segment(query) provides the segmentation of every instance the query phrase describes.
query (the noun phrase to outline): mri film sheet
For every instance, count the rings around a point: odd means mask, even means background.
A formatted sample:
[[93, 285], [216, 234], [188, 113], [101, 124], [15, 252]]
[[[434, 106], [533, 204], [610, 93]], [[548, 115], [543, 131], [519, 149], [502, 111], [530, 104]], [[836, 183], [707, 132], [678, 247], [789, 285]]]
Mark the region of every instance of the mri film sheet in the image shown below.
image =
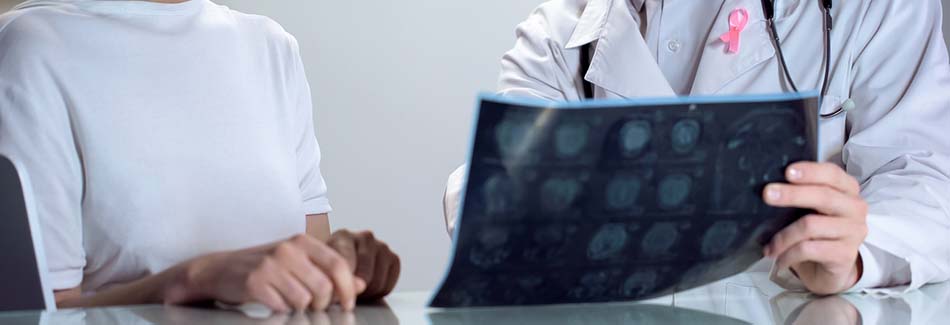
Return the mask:
[[481, 96], [463, 200], [449, 270], [431, 301], [432, 307], [462, 307], [607, 302], [649, 299], [700, 286], [742, 272], [762, 257], [761, 251], [775, 233], [807, 213], [803, 210], [768, 207], [760, 198], [765, 184], [784, 181], [784, 169], [795, 161], [814, 161], [817, 157], [817, 98], [797, 94], [780, 96], [668, 99], [645, 101], [617, 101], [557, 104]]

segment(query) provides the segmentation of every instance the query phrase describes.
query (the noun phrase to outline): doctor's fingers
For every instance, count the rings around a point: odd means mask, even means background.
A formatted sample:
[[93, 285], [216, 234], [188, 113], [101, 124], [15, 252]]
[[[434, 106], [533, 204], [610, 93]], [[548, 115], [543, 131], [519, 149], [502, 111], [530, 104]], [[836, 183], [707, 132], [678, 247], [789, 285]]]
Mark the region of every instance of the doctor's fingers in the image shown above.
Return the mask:
[[808, 215], [798, 220], [782, 230], [773, 237], [770, 244], [765, 248], [764, 255], [771, 257], [776, 257], [782, 255], [789, 249], [795, 245], [802, 242], [812, 240], [844, 240], [859, 243], [863, 241], [867, 234], [868, 230], [866, 223], [860, 220], [825, 216], [819, 215]]
[[306, 235], [300, 235], [293, 238], [291, 241], [294, 245], [302, 249], [307, 255], [312, 263], [320, 269], [332, 281], [335, 295], [342, 306], [345, 310], [352, 310], [355, 306], [355, 300], [359, 290], [363, 288], [358, 288], [361, 281], [354, 277], [350, 267], [345, 259], [333, 249], [328, 246], [316, 238]]
[[856, 179], [850, 175], [837, 165], [830, 163], [802, 162], [791, 164], [786, 170], [785, 175], [789, 182], [795, 184], [825, 185], [849, 195], [856, 196], [860, 195], [860, 185]]
[[855, 266], [857, 260], [858, 248], [850, 243], [838, 240], [811, 240], [798, 243], [781, 255], [776, 260], [776, 267], [779, 269], [787, 269], [793, 266], [808, 262], [812, 262], [817, 264], [829, 271], [841, 275], [851, 271]]
[[842, 217], [865, 218], [867, 213], [867, 205], [862, 198], [848, 195], [827, 186], [815, 185], [794, 185], [774, 183], [766, 186], [763, 192], [763, 199], [770, 205], [778, 207], [790, 207], [812, 209], [826, 215]]

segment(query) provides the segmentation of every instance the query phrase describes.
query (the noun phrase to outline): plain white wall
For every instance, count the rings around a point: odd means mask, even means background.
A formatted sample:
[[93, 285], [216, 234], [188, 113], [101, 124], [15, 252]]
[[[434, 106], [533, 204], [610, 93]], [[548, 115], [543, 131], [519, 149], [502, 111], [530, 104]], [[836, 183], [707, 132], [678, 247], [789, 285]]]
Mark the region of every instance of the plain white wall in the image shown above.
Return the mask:
[[944, 32], [944, 36], [947, 41], [950, 42], [950, 25], [947, 24], [947, 19], [946, 17], [950, 16], [950, 0], [942, 0], [943, 8], [944, 24], [943, 28]]
[[[317, 133], [324, 155], [323, 167], [335, 211], [330, 215], [333, 228], [372, 229], [402, 255], [404, 268], [398, 290], [424, 290], [433, 288], [441, 278], [449, 254], [450, 242], [444, 228], [441, 202], [446, 176], [465, 159], [475, 96], [478, 91], [494, 90], [500, 56], [513, 45], [513, 28], [542, 0], [489, 0], [467, 1], [436, 0], [394, 1], [297, 1], [217, 0], [235, 9], [272, 17], [298, 38], [313, 90]], [[945, 16], [950, 15], [948, 0], [944, 0]], [[945, 26], [946, 35], [950, 35], [950, 26]]]
[[541, 0], [489, 0], [467, 1], [436, 0], [392, 1], [326, 1], [220, 0], [216, 2], [241, 11], [266, 15], [276, 20], [298, 38], [314, 96], [316, 130], [324, 157], [322, 168], [328, 183], [330, 198], [335, 210], [331, 215], [332, 228], [372, 229], [401, 255], [403, 263], [402, 278], [397, 290], [430, 290], [440, 281], [446, 265], [451, 244], [444, 227], [441, 199], [448, 174], [466, 159], [473, 108], [478, 91], [494, 91], [501, 55], [513, 45], [515, 25], [524, 19]]

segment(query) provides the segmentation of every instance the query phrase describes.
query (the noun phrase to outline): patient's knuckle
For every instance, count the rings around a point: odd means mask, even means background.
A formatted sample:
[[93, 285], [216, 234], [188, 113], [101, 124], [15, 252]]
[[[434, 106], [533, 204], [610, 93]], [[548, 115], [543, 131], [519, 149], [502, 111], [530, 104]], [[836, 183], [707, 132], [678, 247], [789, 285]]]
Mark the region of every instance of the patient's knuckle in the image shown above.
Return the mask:
[[360, 235], [366, 240], [370, 241], [374, 241], [376, 240], [376, 236], [375, 235], [372, 231], [367, 230], [360, 233]]
[[338, 255], [336, 255], [331, 258], [330, 267], [330, 271], [336, 274], [345, 273], [349, 273], [349, 265], [347, 261]]
[[305, 234], [297, 234], [290, 239], [289, 242], [298, 245], [305, 245], [311, 242], [314, 239], [310, 236]]
[[275, 272], [279, 265], [278, 261], [273, 257], [269, 256], [264, 256], [261, 260], [258, 266], [258, 271], [267, 272]]
[[244, 287], [250, 292], [255, 292], [259, 290], [266, 281], [264, 274], [260, 271], [253, 271], [248, 274], [244, 281]]
[[282, 242], [276, 246], [274, 252], [276, 256], [285, 257], [289, 257], [295, 255], [300, 250], [297, 246], [290, 242]]
[[333, 286], [329, 279], [324, 276], [319, 278], [313, 283], [315, 293], [320, 296], [323, 297], [329, 296], [333, 290]]
[[336, 231], [332, 237], [345, 237], [350, 238], [354, 237], [354, 234], [350, 231], [347, 229], [342, 229], [337, 231]]

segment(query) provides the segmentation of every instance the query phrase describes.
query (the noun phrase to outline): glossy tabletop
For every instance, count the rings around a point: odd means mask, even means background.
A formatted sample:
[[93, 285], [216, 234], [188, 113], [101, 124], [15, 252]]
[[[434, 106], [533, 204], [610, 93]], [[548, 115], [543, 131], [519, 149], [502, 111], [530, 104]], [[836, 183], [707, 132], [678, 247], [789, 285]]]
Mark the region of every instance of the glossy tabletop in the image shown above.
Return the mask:
[[426, 308], [430, 292], [402, 292], [391, 295], [384, 304], [359, 306], [352, 314], [339, 311], [302, 313], [264, 316], [260, 314], [250, 315], [241, 312], [211, 308], [179, 307], [155, 305], [61, 310], [54, 312], [18, 312], [0, 313], [0, 324], [317, 324], [322, 325], [345, 324], [422, 324], [445, 325], [506, 324], [669, 324], [673, 323], [730, 324], [937, 324], [950, 322], [950, 283], [929, 286], [897, 297], [878, 297], [856, 294], [826, 297], [817, 297], [800, 293], [785, 292], [768, 281], [766, 274], [747, 273], [700, 288], [670, 296], [637, 303], [625, 303], [465, 309], [436, 309]]

